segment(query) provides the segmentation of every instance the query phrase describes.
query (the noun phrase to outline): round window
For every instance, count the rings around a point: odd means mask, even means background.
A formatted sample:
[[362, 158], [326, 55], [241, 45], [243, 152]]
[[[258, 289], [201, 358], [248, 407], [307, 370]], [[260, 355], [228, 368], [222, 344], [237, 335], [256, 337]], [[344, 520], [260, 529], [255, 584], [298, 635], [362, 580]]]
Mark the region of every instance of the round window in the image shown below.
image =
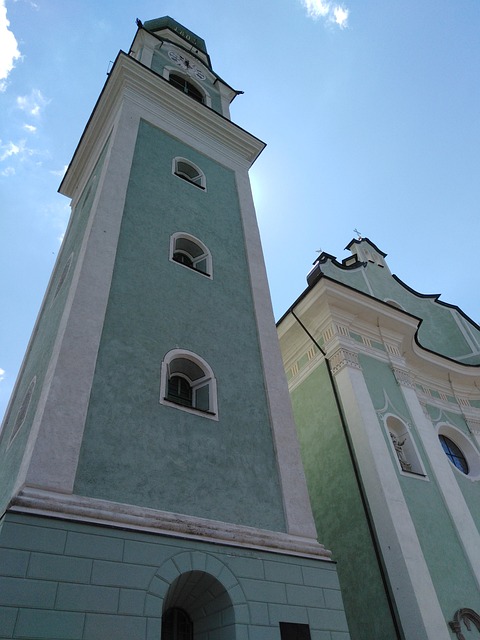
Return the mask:
[[444, 435], [440, 435], [439, 438], [443, 449], [445, 453], [454, 466], [468, 476], [469, 470], [467, 461], [465, 457], [459, 447], [450, 439]]
[[441, 424], [438, 429], [438, 436], [442, 449], [452, 465], [460, 472], [473, 481], [480, 480], [480, 456], [477, 448], [464, 432], [458, 428], [448, 424]]

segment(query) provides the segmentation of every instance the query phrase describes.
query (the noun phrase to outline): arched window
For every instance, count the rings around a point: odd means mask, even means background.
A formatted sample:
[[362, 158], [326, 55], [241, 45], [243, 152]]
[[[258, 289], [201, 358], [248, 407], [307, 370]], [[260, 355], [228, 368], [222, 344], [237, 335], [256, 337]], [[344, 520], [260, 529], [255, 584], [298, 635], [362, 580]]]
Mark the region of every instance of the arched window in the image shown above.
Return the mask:
[[169, 73], [169, 82], [178, 89], [184, 93], [188, 95], [195, 100], [203, 104], [205, 101], [203, 93], [193, 84], [188, 80], [182, 76], [174, 73]]
[[204, 190], [206, 186], [205, 174], [194, 164], [190, 161], [184, 158], [176, 157], [173, 162], [173, 173], [184, 180]]
[[171, 607], [166, 611], [162, 617], [162, 627], [161, 636], [162, 640], [193, 640], [193, 624], [191, 619], [187, 613], [183, 609], [176, 607]]
[[217, 405], [216, 382], [212, 369], [201, 357], [189, 351], [175, 349], [167, 353], [162, 364], [160, 399], [161, 403], [204, 415], [217, 420]]
[[170, 249], [170, 259], [189, 268], [193, 269], [212, 279], [212, 258], [209, 250], [202, 242], [190, 234], [179, 232], [171, 236]]
[[389, 415], [385, 421], [391, 446], [395, 454], [401, 472], [426, 477], [425, 471], [414, 441], [405, 423], [401, 420], [393, 415]]

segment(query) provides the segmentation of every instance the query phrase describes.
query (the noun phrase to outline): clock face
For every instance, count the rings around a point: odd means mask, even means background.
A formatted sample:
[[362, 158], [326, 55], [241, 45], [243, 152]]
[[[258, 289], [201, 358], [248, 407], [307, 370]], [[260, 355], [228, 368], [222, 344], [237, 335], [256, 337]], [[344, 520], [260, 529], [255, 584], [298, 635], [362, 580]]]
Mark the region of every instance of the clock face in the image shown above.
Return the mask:
[[181, 54], [173, 50], [169, 50], [168, 53], [169, 58], [191, 76], [196, 78], [201, 81], [206, 80], [205, 74], [199, 69], [187, 58]]

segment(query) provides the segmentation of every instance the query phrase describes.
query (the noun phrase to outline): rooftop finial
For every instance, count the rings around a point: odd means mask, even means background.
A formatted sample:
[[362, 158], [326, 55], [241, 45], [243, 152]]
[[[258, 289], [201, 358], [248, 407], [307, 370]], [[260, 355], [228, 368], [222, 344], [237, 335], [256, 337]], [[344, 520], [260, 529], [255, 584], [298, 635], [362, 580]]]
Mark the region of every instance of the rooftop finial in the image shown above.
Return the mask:
[[357, 234], [357, 238], [358, 240], [362, 240], [362, 236], [360, 232], [356, 227], [353, 231]]

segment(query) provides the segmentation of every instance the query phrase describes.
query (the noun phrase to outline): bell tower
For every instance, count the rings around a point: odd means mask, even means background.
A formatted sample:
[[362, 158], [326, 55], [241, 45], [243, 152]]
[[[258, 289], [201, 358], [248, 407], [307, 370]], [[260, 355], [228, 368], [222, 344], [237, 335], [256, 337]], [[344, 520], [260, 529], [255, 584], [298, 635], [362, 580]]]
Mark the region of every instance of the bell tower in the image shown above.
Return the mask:
[[[321, 588], [336, 592], [336, 630], [346, 631], [335, 569], [328, 552], [317, 541], [277, 341], [248, 175], [248, 171], [265, 144], [230, 121], [229, 105], [238, 93], [213, 71], [204, 40], [168, 17], [139, 24], [129, 53], [119, 53], [59, 189], [72, 201], [72, 216], [5, 419], [1, 442], [3, 506], [7, 509], [0, 544], [9, 552], [32, 553], [36, 563], [23, 574], [56, 584], [56, 597], [45, 605], [44, 628], [58, 625], [65, 614], [82, 638], [95, 637], [93, 629], [104, 624], [103, 637], [143, 637], [152, 626], [165, 638], [181, 638], [174, 629], [185, 623], [194, 638], [213, 638], [215, 628], [226, 638], [244, 638], [255, 624], [248, 602], [264, 598], [260, 627], [275, 627], [283, 638], [306, 637], [309, 631], [307, 608], [293, 619], [281, 613], [281, 603], [299, 607], [303, 596], [292, 586], [290, 596], [273, 594], [278, 582], [284, 595], [291, 580], [317, 592], [310, 611], [328, 610]], [[21, 600], [4, 605], [12, 608], [12, 634], [35, 628], [34, 603]], [[48, 551], [33, 553], [40, 530], [45, 539], [62, 541]], [[65, 577], [80, 556], [85, 560], [82, 578]], [[266, 574], [265, 561], [277, 577]]]

